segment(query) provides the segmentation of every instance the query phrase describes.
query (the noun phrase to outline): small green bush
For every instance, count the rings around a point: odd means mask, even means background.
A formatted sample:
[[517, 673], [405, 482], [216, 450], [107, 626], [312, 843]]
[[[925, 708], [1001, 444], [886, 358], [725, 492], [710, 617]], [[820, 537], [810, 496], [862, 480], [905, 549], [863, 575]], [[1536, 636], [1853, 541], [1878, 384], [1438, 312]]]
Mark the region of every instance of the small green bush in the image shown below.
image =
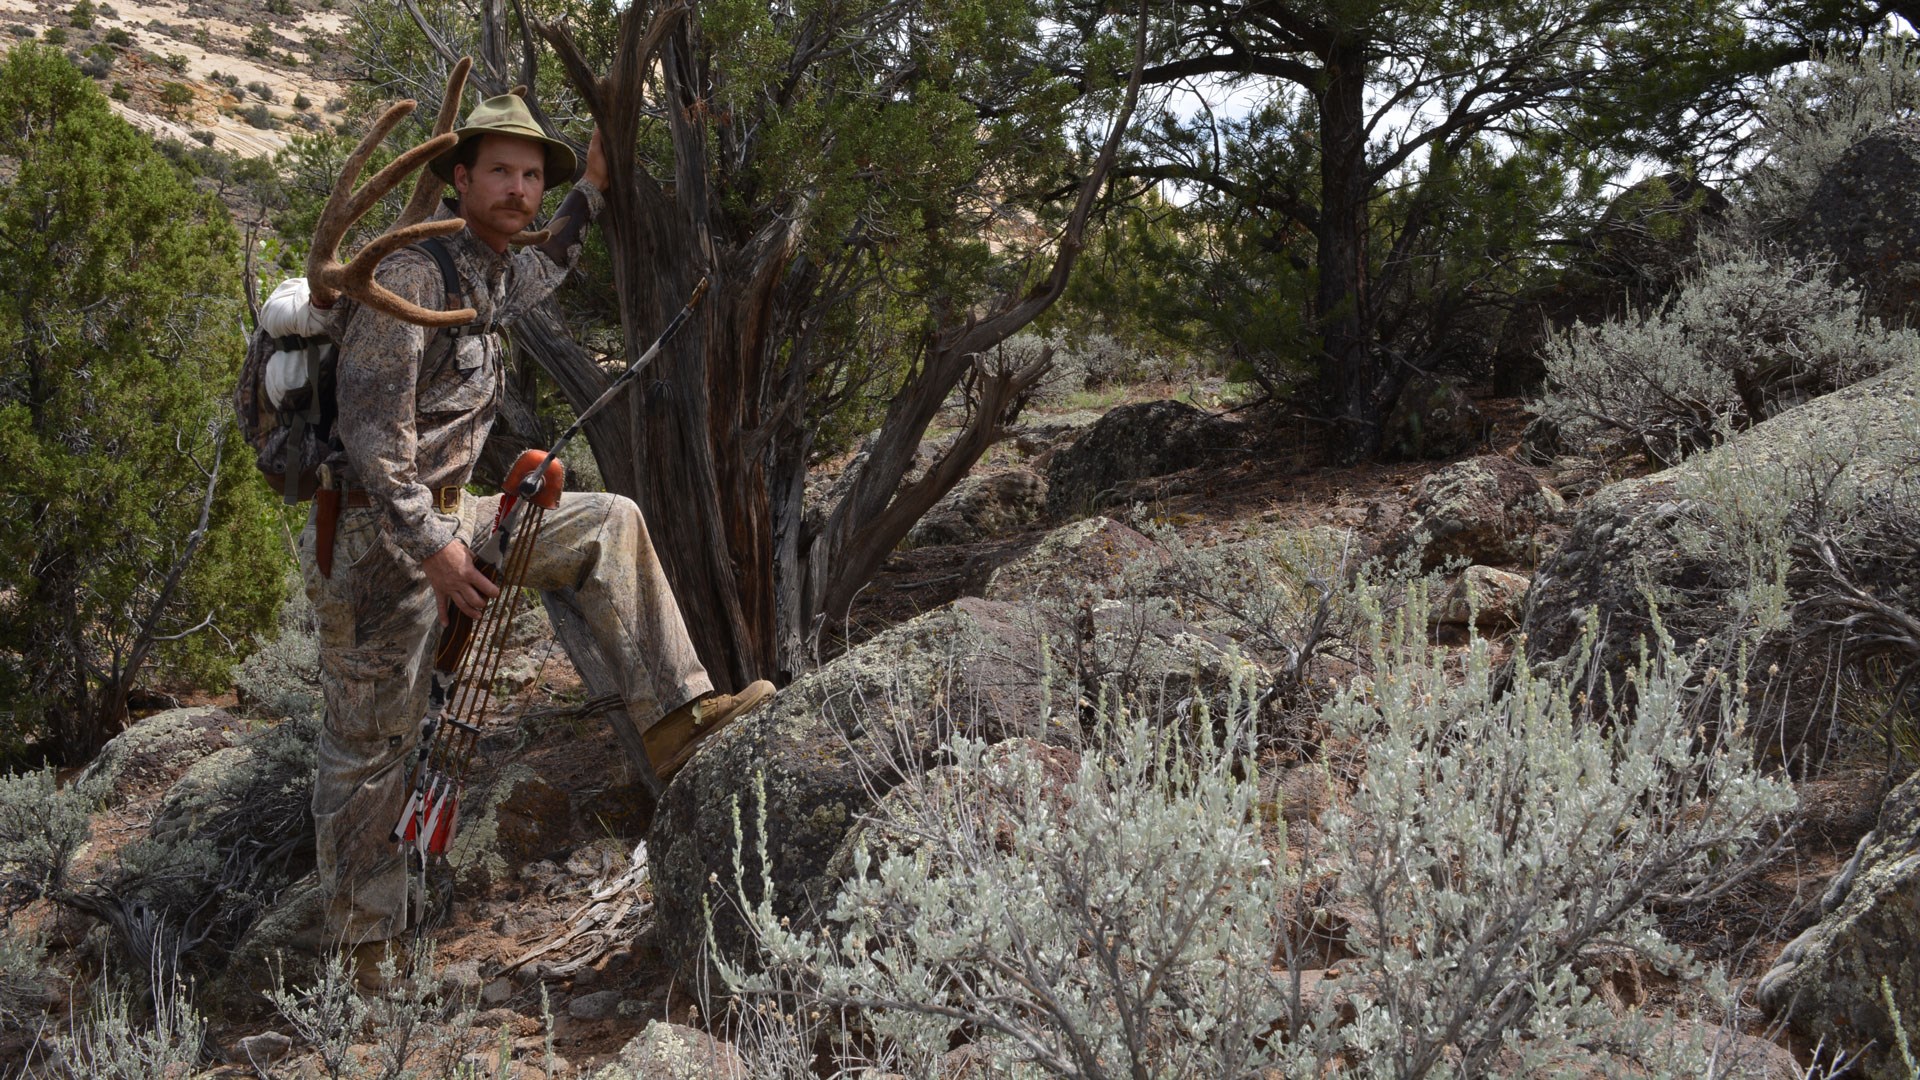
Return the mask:
[[47, 44], [56, 46], [63, 45], [68, 41], [68, 35], [65, 29], [57, 26], [50, 26], [41, 34], [41, 40]]
[[261, 80], [247, 82], [246, 90], [254, 96], [263, 102], [274, 103], [277, 99], [275, 92], [269, 84]]
[[192, 89], [183, 83], [175, 82], [165, 82], [161, 88], [160, 102], [176, 115], [184, 108], [192, 105], [195, 99]]
[[1657, 463], [1670, 464], [1793, 405], [1876, 373], [1920, 347], [1920, 336], [1909, 330], [1889, 330], [1862, 315], [1858, 290], [1831, 282], [1830, 267], [1820, 263], [1741, 249], [1712, 258], [1663, 305], [1598, 325], [1581, 325], [1549, 342], [1546, 355], [1549, 386], [1540, 410], [1559, 425], [1564, 436], [1582, 442], [1642, 450]]
[[85, 30], [92, 29], [94, 24], [95, 10], [90, 0], [78, 0], [70, 10], [68, 19], [69, 25], [75, 28]]
[[304, 111], [312, 107], [313, 101], [303, 93], [297, 93], [292, 103], [293, 108], [300, 111]]
[[104, 79], [111, 73], [115, 59], [114, 50], [103, 44], [95, 46], [80, 58], [78, 65], [83, 74], [95, 79]]
[[114, 82], [109, 92], [109, 97], [114, 101], [126, 102], [131, 99], [131, 91], [127, 84], [120, 82]]
[[276, 37], [271, 29], [263, 24], [256, 24], [249, 33], [244, 45], [245, 53], [249, 56], [263, 58], [271, 55], [277, 43]]
[[134, 43], [131, 34], [123, 28], [115, 27], [108, 29], [103, 40], [109, 45], [123, 48], [129, 47]]
[[173, 74], [180, 75], [185, 73], [189, 63], [188, 59], [184, 54], [176, 53], [168, 53], [162, 60], [163, 65]]
[[252, 106], [243, 112], [243, 118], [249, 125], [257, 129], [269, 130], [278, 126], [276, 121], [264, 103], [257, 102]]
[[215, 135], [212, 131], [204, 130], [195, 130], [190, 133], [191, 137], [196, 141], [207, 147], [211, 147], [214, 143], [215, 139]]

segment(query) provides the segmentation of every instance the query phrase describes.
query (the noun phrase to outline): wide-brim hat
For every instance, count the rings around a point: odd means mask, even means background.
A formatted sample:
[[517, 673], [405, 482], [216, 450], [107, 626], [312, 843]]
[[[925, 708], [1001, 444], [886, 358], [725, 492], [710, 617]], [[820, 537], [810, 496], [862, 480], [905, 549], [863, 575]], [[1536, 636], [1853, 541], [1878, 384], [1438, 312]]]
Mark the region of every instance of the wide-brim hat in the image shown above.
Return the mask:
[[543, 145], [546, 156], [546, 186], [550, 188], [573, 180], [577, 164], [575, 152], [564, 143], [548, 137], [532, 116], [524, 101], [515, 94], [503, 94], [483, 100], [469, 114], [465, 125], [455, 130], [457, 141], [452, 148], [431, 160], [428, 168], [451, 185], [453, 181], [453, 168], [460, 149], [472, 140], [488, 134], [503, 134], [535, 141]]

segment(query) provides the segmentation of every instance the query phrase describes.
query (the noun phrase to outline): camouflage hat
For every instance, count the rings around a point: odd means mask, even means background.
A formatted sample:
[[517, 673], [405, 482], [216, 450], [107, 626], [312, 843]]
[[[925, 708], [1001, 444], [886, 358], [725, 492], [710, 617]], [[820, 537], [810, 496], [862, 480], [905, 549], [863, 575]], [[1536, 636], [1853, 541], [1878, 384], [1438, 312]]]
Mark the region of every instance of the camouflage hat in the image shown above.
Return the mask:
[[451, 185], [455, 160], [461, 148], [474, 139], [487, 134], [503, 134], [531, 140], [543, 145], [546, 153], [545, 180], [548, 188], [572, 181], [576, 168], [576, 154], [566, 144], [548, 137], [532, 116], [524, 101], [514, 94], [503, 94], [483, 100], [469, 113], [466, 125], [455, 130], [458, 140], [454, 146], [431, 161], [428, 168]]

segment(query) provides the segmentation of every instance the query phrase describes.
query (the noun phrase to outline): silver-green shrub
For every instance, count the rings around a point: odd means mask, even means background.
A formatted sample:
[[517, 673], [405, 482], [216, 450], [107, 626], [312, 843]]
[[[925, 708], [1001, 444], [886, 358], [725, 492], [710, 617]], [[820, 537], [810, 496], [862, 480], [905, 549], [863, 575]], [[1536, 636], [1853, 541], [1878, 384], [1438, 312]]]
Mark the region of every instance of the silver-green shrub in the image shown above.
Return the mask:
[[[312, 1055], [312, 1069], [333, 1080], [481, 1080], [489, 1075], [470, 1059], [492, 1043], [495, 1033], [477, 1026], [477, 1002], [442, 992], [434, 977], [440, 970], [432, 943], [396, 941], [379, 964], [380, 975], [393, 988], [380, 995], [364, 995], [355, 988], [351, 961], [341, 949], [329, 954], [312, 984], [289, 988], [281, 978], [266, 996]], [[511, 1043], [502, 1032], [497, 1068], [491, 1075], [501, 1080], [515, 1075]], [[551, 1019], [548, 1015], [548, 1060], [551, 1064]]]
[[0, 776], [0, 884], [16, 895], [9, 899], [33, 898], [65, 888], [70, 860], [90, 836], [89, 814], [99, 800], [96, 793], [82, 786], [60, 787], [52, 767], [35, 772]]
[[[1273, 913], [1287, 885], [1284, 854], [1263, 843], [1257, 783], [1238, 731], [1225, 746], [1211, 741], [1211, 725], [1197, 725], [1196, 743], [1110, 700], [1099, 734], [1064, 789], [1051, 784], [1036, 759], [1014, 754], [987, 761], [983, 744], [958, 737], [948, 743], [959, 774], [979, 773], [979, 783], [909, 781], [914, 794], [887, 827], [925, 841], [918, 850], [877, 861], [863, 849], [855, 852], [854, 874], [829, 911], [833, 934], [804, 934], [782, 924], [765, 903], [746, 902], [763, 947], [764, 972], [753, 974], [722, 964], [727, 981], [754, 1001], [753, 1011], [815, 1027], [851, 1008], [900, 1070], [931, 1076], [956, 1032], [968, 1031], [996, 1075], [1155, 1076], [1243, 1075], [1272, 1056], [1263, 1036], [1286, 1012], [1270, 968]], [[976, 797], [984, 788], [1005, 794], [997, 800]]]
[[42, 1013], [52, 999], [43, 943], [37, 936], [17, 931], [0, 938], [0, 1033], [27, 1026]]
[[1822, 177], [1849, 147], [1878, 129], [1920, 115], [1920, 49], [1911, 38], [1887, 36], [1852, 55], [1828, 52], [1786, 77], [1763, 99], [1750, 155], [1752, 163], [1735, 194], [1735, 229], [1753, 237], [1774, 237], [1800, 219]]
[[195, 1075], [202, 1055], [207, 1027], [178, 983], [154, 986], [154, 1014], [150, 1020], [137, 1014], [132, 1005], [132, 995], [103, 978], [96, 988], [92, 1005], [71, 1031], [56, 1040], [63, 1069], [57, 1074], [77, 1080], [151, 1080]]
[[1596, 325], [1582, 324], [1549, 342], [1545, 356], [1550, 388], [1540, 407], [1572, 442], [1641, 450], [1658, 463], [1669, 464], [1805, 400], [1859, 380], [1920, 353], [1920, 336], [1907, 329], [1889, 329], [1862, 315], [1858, 290], [1834, 283], [1825, 264], [1752, 250], [1731, 249], [1715, 254], [1663, 304]]
[[[1566, 674], [1498, 673], [1490, 645], [1475, 641], [1462, 659], [1428, 645], [1425, 591], [1416, 587], [1399, 610], [1365, 605], [1367, 677], [1354, 680], [1325, 711], [1334, 742], [1360, 761], [1320, 832], [1274, 832], [1242, 724], [1216, 743], [1213, 726], [1103, 702], [1097, 732], [1068, 782], [1050, 781], [1038, 758], [950, 740], [953, 768], [897, 789], [875, 811], [887, 851], [860, 851], [819, 932], [797, 930], [741, 896], [762, 945], [760, 971], [721, 967], [754, 1016], [761, 1043], [790, 1050], [845, 1027], [907, 1076], [938, 1076], [948, 1046], [969, 1040], [991, 1076], [1174, 1077], [1321, 1075], [1337, 1060], [1343, 1076], [1406, 1079], [1593, 1067], [1604, 1072], [1629, 1053], [1641, 1075], [1712, 1076], [1698, 1048], [1611, 1012], [1582, 978], [1591, 949], [1624, 946], [1680, 975], [1697, 975], [1661, 937], [1648, 904], [1685, 905], [1745, 870], [1774, 817], [1792, 806], [1791, 788], [1755, 769], [1738, 707], [1698, 691], [1721, 676], [1659, 642], [1620, 696]], [[1318, 970], [1305, 936], [1332, 906], [1353, 912], [1337, 980]], [[766, 1037], [772, 1017], [795, 1030], [786, 1040]]]
[[[1581, 979], [1584, 956], [1600, 942], [1630, 948], [1656, 965], [1687, 975], [1683, 953], [1663, 942], [1647, 904], [1685, 905], [1741, 873], [1775, 818], [1795, 803], [1790, 785], [1755, 769], [1740, 706], [1699, 689], [1724, 677], [1663, 641], [1629, 673], [1630, 687], [1593, 686], [1576, 675], [1536, 676], [1517, 664], [1505, 690], [1489, 644], [1476, 640], [1460, 658], [1429, 646], [1419, 595], [1399, 618], [1372, 620], [1372, 675], [1349, 688], [1330, 709], [1335, 737], [1366, 748], [1366, 767], [1353, 796], [1328, 821], [1329, 857], [1339, 873], [1338, 894], [1366, 912], [1352, 994], [1356, 1016], [1341, 1036], [1348, 1053], [1363, 1055], [1372, 1077], [1484, 1076], [1497, 1059], [1521, 1063], [1517, 1076], [1586, 1054], [1607, 1052], [1635, 1035], [1634, 1024], [1617, 1019]], [[1705, 1075], [1677, 1060], [1672, 1075]]]
[[234, 678], [241, 704], [269, 716], [304, 717], [316, 712], [320, 706], [317, 641], [312, 611], [298, 573], [288, 576], [288, 598], [279, 611], [277, 633], [271, 640], [261, 639], [245, 661], [235, 670]]

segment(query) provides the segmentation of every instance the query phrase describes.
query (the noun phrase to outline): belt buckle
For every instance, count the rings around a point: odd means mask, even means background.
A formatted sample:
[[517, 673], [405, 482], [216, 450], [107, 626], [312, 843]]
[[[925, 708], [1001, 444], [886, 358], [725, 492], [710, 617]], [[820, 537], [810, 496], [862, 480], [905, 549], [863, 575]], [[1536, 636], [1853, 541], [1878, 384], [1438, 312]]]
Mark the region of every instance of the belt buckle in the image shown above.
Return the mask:
[[451, 485], [438, 489], [437, 508], [441, 513], [452, 513], [457, 510], [463, 490], [460, 485]]

